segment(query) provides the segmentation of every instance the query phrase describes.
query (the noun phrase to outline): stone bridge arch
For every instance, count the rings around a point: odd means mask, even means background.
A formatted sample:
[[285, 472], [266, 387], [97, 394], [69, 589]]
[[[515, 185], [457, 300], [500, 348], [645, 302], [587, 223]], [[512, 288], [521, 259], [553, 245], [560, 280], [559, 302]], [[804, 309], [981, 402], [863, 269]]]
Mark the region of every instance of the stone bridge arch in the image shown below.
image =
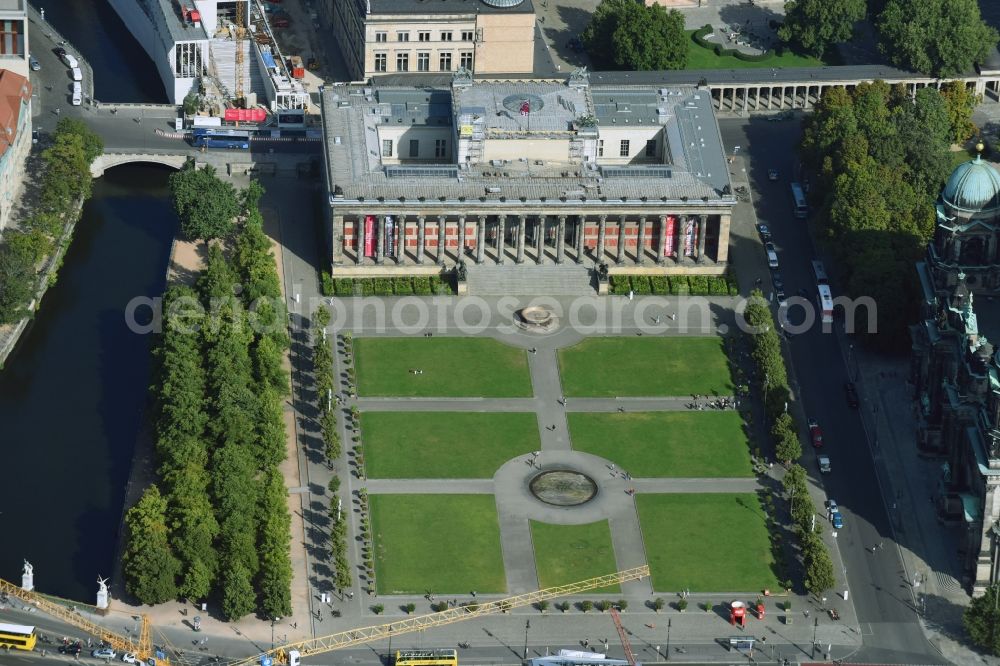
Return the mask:
[[96, 158], [91, 164], [90, 168], [92, 176], [96, 178], [103, 176], [106, 170], [120, 165], [132, 163], [148, 163], [164, 165], [180, 170], [188, 159], [188, 155], [144, 153], [106, 153]]

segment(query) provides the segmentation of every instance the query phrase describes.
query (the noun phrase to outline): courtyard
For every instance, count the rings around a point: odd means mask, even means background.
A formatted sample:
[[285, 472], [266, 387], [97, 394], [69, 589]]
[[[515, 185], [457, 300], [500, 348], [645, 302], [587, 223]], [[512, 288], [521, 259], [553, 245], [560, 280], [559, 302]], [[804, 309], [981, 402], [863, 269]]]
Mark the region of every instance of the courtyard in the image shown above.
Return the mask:
[[[534, 352], [488, 338], [361, 338], [355, 339], [365, 483], [371, 498], [371, 528], [378, 594], [511, 594], [570, 583], [648, 562], [652, 578], [591, 592], [617, 599], [687, 589], [700, 592], [746, 592], [776, 587], [769, 534], [751, 468], [749, 446], [739, 412], [732, 410], [690, 411], [682, 400], [693, 394], [727, 396], [733, 391], [720, 337], [651, 337], [589, 337], [573, 345]], [[554, 482], [555, 497], [536, 495], [534, 480], [545, 473], [566, 471], [571, 480]], [[624, 396], [640, 396], [644, 408], [624, 410]], [[560, 487], [578, 482], [593, 489], [579, 495], [578, 488]]]

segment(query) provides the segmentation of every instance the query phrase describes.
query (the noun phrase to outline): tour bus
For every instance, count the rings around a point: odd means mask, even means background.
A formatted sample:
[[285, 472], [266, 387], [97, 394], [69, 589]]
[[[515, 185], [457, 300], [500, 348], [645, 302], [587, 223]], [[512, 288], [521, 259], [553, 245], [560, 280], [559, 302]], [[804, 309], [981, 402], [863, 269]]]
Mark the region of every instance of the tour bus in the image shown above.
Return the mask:
[[457, 666], [458, 662], [457, 657], [457, 651], [453, 649], [428, 649], [424, 650], [400, 650], [395, 653], [395, 666]]
[[800, 184], [796, 182], [791, 182], [791, 191], [793, 203], [793, 213], [796, 218], [805, 219], [808, 215], [808, 207], [804, 193]]
[[3, 623], [0, 623], [0, 648], [11, 648], [28, 651], [32, 651], [36, 644], [37, 639], [35, 633], [35, 627]]
[[821, 314], [821, 321], [825, 324], [829, 324], [833, 322], [833, 305], [831, 291], [829, 285], [821, 283], [818, 287], [818, 295]]
[[230, 129], [210, 128], [194, 128], [192, 135], [193, 146], [200, 148], [206, 148], [249, 149], [250, 134], [246, 131]]
[[817, 285], [828, 285], [829, 283], [828, 277], [825, 271], [825, 267], [822, 261], [815, 260], [811, 261]]

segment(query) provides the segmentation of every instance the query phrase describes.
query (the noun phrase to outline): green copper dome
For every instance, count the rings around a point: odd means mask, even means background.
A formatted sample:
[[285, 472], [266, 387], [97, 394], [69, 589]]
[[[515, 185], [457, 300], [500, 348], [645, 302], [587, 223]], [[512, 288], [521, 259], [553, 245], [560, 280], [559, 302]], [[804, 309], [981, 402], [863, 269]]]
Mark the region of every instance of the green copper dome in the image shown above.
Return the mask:
[[1000, 175], [995, 168], [977, 156], [975, 159], [959, 165], [950, 176], [942, 193], [942, 198], [945, 204], [961, 211], [976, 213], [1000, 208]]

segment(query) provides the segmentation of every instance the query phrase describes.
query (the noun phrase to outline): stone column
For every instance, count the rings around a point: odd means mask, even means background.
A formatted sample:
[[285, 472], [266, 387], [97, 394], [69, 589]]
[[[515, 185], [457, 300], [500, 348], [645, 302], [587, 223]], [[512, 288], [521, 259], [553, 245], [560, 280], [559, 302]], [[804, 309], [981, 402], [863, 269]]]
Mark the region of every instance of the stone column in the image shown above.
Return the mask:
[[424, 260], [426, 221], [425, 217], [422, 215], [418, 217], [418, 233], [416, 253], [416, 264], [422, 264]]
[[376, 219], [376, 250], [375, 263], [381, 265], [384, 259], [385, 237], [385, 215], [379, 215]]
[[518, 219], [518, 231], [516, 253], [516, 264], [523, 264], [525, 260], [526, 215], [520, 215]]
[[604, 258], [606, 223], [607, 215], [602, 214], [599, 219], [598, 237], [597, 241], [596, 260], [598, 264], [603, 263]]
[[625, 216], [619, 216], [618, 231], [618, 236], [617, 241], [618, 245], [617, 250], [616, 265], [623, 265], [625, 261]]
[[639, 222], [639, 235], [637, 241], [637, 251], [636, 260], [638, 264], [642, 265], [646, 263], [645, 240], [647, 228], [647, 216], [641, 216]]
[[485, 216], [479, 216], [478, 221], [477, 232], [476, 255], [476, 264], [482, 264], [484, 260], [485, 242], [485, 224], [486, 220]]
[[356, 223], [355, 221], [356, 231], [355, 236], [357, 241], [356, 246], [356, 263], [363, 266], [364, 260], [365, 232], [365, 221], [364, 216], [358, 216]]
[[577, 216], [576, 256], [576, 263], [582, 263], [584, 256], [584, 248], [585, 246], [584, 241], [586, 225], [586, 221], [585, 216]]
[[536, 264], [542, 264], [544, 260], [544, 248], [545, 226], [546, 215], [539, 215], [538, 218], [536, 230]]
[[464, 260], [466, 251], [466, 220], [465, 216], [460, 216], [459, 219], [458, 248], [458, 261]]
[[731, 218], [729, 214], [719, 215], [719, 227], [718, 240], [717, 263], [724, 263], [728, 261], [728, 251], [730, 230]]
[[505, 239], [506, 215], [498, 215], [497, 242], [496, 246], [497, 252], [497, 265], [504, 265], [505, 255]]
[[402, 214], [397, 217], [397, 226], [396, 231], [397, 235], [396, 252], [396, 261], [397, 265], [402, 265], [405, 261], [406, 223], [406, 214]]
[[446, 217], [443, 215], [438, 215], [438, 222], [437, 253], [437, 263], [442, 266], [445, 264], [446, 227]]
[[566, 216], [561, 214], [558, 218], [558, 223], [556, 241], [556, 263], [559, 264], [563, 263], [564, 259], [565, 232], [566, 224]]
[[698, 230], [697, 259], [698, 262], [704, 262], [705, 258], [705, 237], [707, 225], [707, 215], [703, 214], [699, 216]]
[[667, 215], [661, 215], [659, 221], [659, 225], [656, 258], [656, 263], [662, 266], [665, 262], [666, 236]]
[[344, 254], [344, 219], [343, 215], [332, 215], [332, 255], [331, 260], [332, 266], [337, 266], [343, 264]]

